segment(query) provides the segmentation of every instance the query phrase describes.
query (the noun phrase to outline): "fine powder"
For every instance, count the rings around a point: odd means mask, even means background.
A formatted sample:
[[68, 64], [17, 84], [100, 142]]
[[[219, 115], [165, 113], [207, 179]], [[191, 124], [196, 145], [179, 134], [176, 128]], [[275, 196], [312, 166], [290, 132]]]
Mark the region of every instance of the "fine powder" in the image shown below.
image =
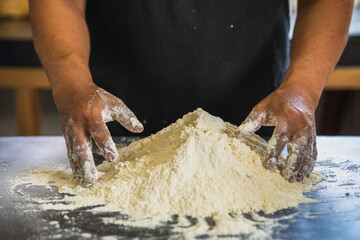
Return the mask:
[[[134, 142], [127, 147], [119, 149], [119, 160], [112, 163], [105, 162], [98, 166], [99, 178], [96, 184], [90, 188], [82, 188], [72, 176], [70, 172], [59, 169], [55, 170], [38, 169], [33, 171], [28, 180], [34, 184], [45, 185], [50, 182], [58, 188], [59, 192], [73, 193], [77, 196], [66, 196], [66, 200], [73, 202], [75, 206], [93, 205], [104, 204], [101, 210], [120, 211], [136, 218], [147, 217], [155, 219], [161, 216], [175, 214], [200, 218], [211, 216], [217, 222], [212, 230], [216, 233], [246, 233], [256, 230], [247, 219], [241, 217], [242, 213], [263, 211], [265, 213], [272, 213], [283, 208], [296, 207], [300, 203], [315, 201], [304, 197], [303, 193], [314, 189], [313, 184], [320, 181], [322, 177], [320, 173], [315, 172], [302, 183], [289, 183], [280, 175], [279, 170], [272, 171], [264, 167], [264, 158], [266, 153], [267, 143], [261, 138], [254, 134], [249, 137], [236, 137], [233, 133], [236, 127], [217, 117], [213, 116], [201, 109], [198, 109], [155, 134], [141, 140]], [[201, 220], [197, 229], [203, 228]], [[238, 218], [229, 217], [229, 213]]]

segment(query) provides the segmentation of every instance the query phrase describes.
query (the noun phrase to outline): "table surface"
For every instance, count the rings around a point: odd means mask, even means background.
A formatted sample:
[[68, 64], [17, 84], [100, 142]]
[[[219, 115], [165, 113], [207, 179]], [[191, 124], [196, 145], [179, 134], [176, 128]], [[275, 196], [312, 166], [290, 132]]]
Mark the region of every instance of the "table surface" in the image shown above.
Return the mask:
[[[43, 188], [28, 188], [20, 192], [17, 188], [13, 189], [13, 181], [18, 177], [24, 176], [26, 169], [68, 167], [64, 141], [61, 137], [0, 137], [0, 239], [46, 239], [50, 238], [73, 239], [92, 239], [111, 235], [122, 239], [127, 237], [166, 239], [170, 238], [181, 239], [181, 235], [172, 232], [173, 223], [159, 229], [127, 228], [116, 225], [106, 225], [101, 221], [101, 217], [112, 216], [119, 213], [107, 213], [97, 214], [81, 209], [66, 212], [72, 221], [64, 219], [64, 211], [56, 210], [41, 210], [35, 200], [31, 202], [31, 197], [47, 198], [56, 195], [56, 191]], [[281, 227], [272, 228], [272, 237], [279, 239], [360, 239], [360, 137], [318, 137], [318, 149], [319, 153], [316, 170], [320, 171], [326, 176], [326, 180], [320, 184], [321, 188], [316, 191], [308, 193], [307, 196], [319, 200], [319, 203], [301, 204], [299, 208], [292, 208], [280, 211], [270, 216], [266, 216], [274, 219], [289, 215], [296, 215], [291, 220], [280, 220]], [[127, 144], [134, 139], [122, 138], [115, 139], [118, 143]], [[99, 155], [95, 154], [97, 160]], [[240, 235], [239, 238], [245, 237]]]

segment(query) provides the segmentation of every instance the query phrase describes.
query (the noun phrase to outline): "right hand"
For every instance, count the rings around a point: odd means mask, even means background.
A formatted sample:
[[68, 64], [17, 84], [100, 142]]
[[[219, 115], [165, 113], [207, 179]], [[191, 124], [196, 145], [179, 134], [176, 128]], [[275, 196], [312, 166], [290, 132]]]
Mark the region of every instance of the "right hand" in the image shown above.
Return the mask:
[[118, 156], [116, 146], [105, 123], [111, 121], [116, 120], [128, 130], [135, 133], [139, 133], [143, 131], [143, 126], [137, 119], [133, 112], [118, 98], [92, 83], [65, 91], [58, 91], [54, 96], [55, 102], [59, 111], [62, 130], [66, 143], [69, 161], [75, 178], [79, 179], [81, 184], [85, 187], [90, 187], [95, 183], [98, 177], [98, 173], [93, 160], [91, 138], [93, 138], [105, 159], [110, 162], [115, 160]]

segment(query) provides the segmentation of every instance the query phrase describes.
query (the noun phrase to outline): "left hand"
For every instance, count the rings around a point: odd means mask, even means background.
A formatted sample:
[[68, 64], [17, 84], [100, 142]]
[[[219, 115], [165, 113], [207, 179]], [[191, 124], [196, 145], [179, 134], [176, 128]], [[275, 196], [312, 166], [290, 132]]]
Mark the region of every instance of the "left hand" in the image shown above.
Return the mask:
[[299, 86], [286, 87], [280, 87], [255, 106], [251, 112], [241, 125], [237, 129], [235, 134], [239, 135], [248, 136], [255, 132], [262, 126], [275, 126], [275, 130], [269, 142], [265, 162], [266, 166], [272, 170], [284, 164], [280, 158], [282, 151], [287, 143], [288, 155], [284, 166], [281, 173], [286, 180], [290, 182], [302, 182], [305, 177], [309, 177], [314, 168], [315, 162], [317, 158], [315, 118], [314, 114], [315, 108], [311, 97], [301, 91]]

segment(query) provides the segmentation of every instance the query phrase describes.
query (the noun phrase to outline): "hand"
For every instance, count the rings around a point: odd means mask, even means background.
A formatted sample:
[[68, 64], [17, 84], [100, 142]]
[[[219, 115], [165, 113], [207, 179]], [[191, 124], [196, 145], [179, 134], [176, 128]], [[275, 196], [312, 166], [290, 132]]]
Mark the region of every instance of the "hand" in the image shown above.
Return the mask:
[[92, 83], [90, 83], [85, 86], [68, 88], [65, 90], [54, 92], [54, 98], [60, 114], [61, 125], [63, 134], [66, 142], [68, 156], [71, 167], [73, 171], [74, 177], [79, 178], [81, 183], [85, 187], [89, 187], [94, 184], [98, 177], [98, 174], [93, 160], [91, 137], [98, 146], [106, 161], [114, 161], [119, 156], [114, 142], [105, 123], [111, 121], [116, 120], [129, 131], [138, 133], [143, 131], [143, 127], [134, 114], [121, 100]]
[[[316, 132], [314, 112], [315, 110], [311, 97], [308, 97], [296, 87], [281, 87], [268, 96], [255, 106], [243, 123], [239, 126], [235, 133], [245, 136], [249, 136], [256, 131], [262, 126], [276, 126], [268, 146], [265, 160], [265, 164], [269, 169], [273, 170], [277, 167], [279, 167], [284, 178], [290, 182], [302, 182], [304, 178], [309, 176], [313, 170], [317, 156], [316, 141]], [[284, 164], [280, 157], [282, 151], [287, 143], [288, 154], [284, 167]]]

